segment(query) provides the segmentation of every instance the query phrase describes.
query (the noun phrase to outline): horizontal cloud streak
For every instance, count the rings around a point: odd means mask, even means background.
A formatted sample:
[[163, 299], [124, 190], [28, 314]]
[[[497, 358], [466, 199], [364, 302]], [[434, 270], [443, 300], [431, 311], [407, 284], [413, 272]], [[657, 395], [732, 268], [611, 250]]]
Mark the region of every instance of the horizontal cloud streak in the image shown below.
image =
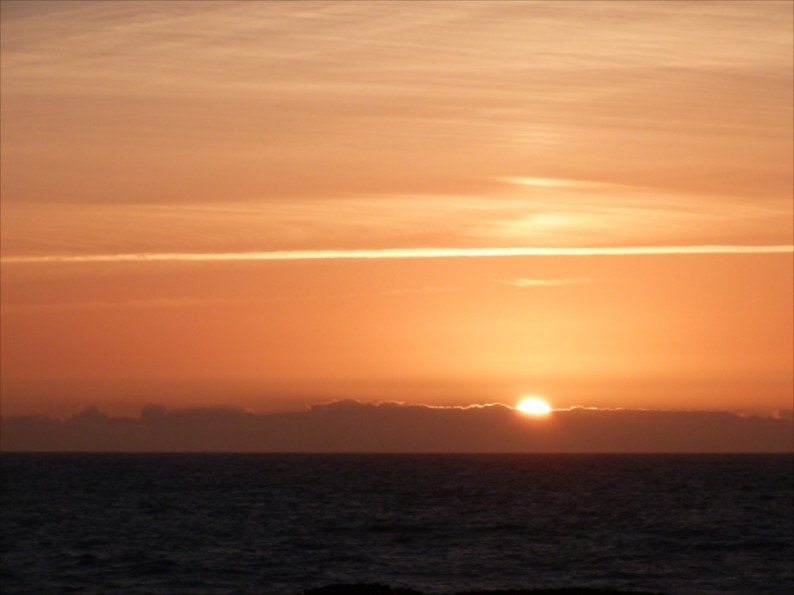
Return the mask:
[[543, 279], [517, 278], [516, 279], [498, 280], [498, 282], [515, 287], [522, 288], [536, 288], [555, 287], [571, 285], [587, 284], [596, 282], [596, 280], [591, 278], [563, 278]]
[[705, 254], [765, 254], [794, 253], [794, 245], [749, 246], [745, 245], [695, 245], [691, 246], [636, 246], [614, 247], [494, 247], [472, 248], [404, 248], [337, 250], [306, 250], [202, 253], [181, 252], [173, 253], [131, 253], [109, 254], [11, 256], [0, 259], [3, 264], [75, 264], [143, 262], [235, 262], [260, 261], [345, 260], [417, 259], [518, 257], [613, 256], [686, 255]]
[[125, 205], [104, 204], [44, 205], [10, 203], [3, 208], [2, 254], [6, 255], [181, 253], [229, 253], [322, 250], [362, 250], [404, 248], [572, 247], [604, 246], [777, 245], [791, 243], [791, 202], [776, 199], [743, 201], [685, 193], [673, 196], [643, 187], [587, 182], [584, 187], [571, 188], [562, 180], [559, 185], [542, 188], [496, 187], [490, 195], [461, 197], [445, 194], [381, 194], [356, 197], [294, 200], [264, 198], [228, 203], [155, 204]]

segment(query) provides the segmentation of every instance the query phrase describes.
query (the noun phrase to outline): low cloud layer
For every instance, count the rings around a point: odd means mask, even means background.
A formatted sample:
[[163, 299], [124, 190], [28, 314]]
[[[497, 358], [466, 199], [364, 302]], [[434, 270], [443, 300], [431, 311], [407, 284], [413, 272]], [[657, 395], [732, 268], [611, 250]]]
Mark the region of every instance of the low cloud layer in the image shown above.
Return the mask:
[[434, 407], [387, 402], [372, 403], [349, 400], [313, 405], [304, 411], [273, 414], [258, 414], [231, 408], [208, 408], [173, 410], [153, 405], [144, 407], [139, 417], [111, 417], [92, 407], [64, 421], [41, 416], [4, 417], [1, 421], [0, 446], [3, 451], [116, 451], [139, 452], [789, 452], [794, 450], [794, 421], [789, 413], [775, 417], [755, 417], [726, 412], [638, 410], [620, 409], [606, 410], [573, 408], [538, 417], [526, 416], [505, 405], [462, 407]]

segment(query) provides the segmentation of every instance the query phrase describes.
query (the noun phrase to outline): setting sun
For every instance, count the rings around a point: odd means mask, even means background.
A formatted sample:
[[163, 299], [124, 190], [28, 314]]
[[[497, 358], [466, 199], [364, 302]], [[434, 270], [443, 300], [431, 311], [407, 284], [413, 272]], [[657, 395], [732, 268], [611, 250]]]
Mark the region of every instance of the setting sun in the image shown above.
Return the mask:
[[525, 414], [532, 415], [548, 415], [551, 411], [551, 406], [544, 400], [538, 397], [523, 398], [517, 405], [515, 409]]

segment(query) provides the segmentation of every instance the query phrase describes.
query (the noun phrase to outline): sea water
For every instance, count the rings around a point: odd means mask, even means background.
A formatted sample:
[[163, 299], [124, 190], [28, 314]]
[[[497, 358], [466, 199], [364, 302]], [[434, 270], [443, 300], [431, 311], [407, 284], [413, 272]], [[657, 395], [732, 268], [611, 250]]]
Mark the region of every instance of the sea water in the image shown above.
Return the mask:
[[338, 583], [378, 583], [436, 593], [486, 589], [581, 587], [653, 591], [669, 593], [794, 593], [794, 455], [502, 455], [32, 454], [3, 454], [2, 461], [2, 593], [240, 593], [293, 594], [308, 588]]

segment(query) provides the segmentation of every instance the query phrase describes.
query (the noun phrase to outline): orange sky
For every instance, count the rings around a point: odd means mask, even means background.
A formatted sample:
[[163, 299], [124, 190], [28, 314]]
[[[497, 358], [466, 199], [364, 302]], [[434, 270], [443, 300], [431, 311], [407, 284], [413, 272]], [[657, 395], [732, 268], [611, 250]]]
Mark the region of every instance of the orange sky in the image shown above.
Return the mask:
[[794, 5], [789, 2], [81, 2], [3, 2], [2, 7], [2, 412], [66, 415], [87, 404], [123, 414], [151, 401], [174, 407], [223, 403], [266, 412], [301, 407], [305, 402], [347, 397], [435, 404], [510, 403], [525, 393], [542, 393], [556, 406], [770, 410], [793, 407], [793, 201]]

